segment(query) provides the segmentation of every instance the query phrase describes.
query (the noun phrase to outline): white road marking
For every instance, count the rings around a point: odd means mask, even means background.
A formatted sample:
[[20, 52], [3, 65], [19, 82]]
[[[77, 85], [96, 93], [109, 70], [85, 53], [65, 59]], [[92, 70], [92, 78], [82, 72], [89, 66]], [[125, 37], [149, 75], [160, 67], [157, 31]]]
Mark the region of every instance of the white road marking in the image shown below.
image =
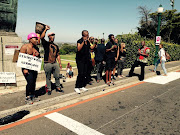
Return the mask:
[[89, 128], [89, 127], [78, 122], [70, 118], [59, 113], [55, 112], [56, 113], [52, 113], [44, 116], [46, 117], [61, 125], [70, 130], [79, 135], [105, 135], [93, 129]]
[[171, 72], [166, 75], [168, 76], [158, 76], [154, 77], [144, 80], [144, 82], [154, 83], [161, 84], [165, 84], [178, 79], [180, 78], [180, 72]]

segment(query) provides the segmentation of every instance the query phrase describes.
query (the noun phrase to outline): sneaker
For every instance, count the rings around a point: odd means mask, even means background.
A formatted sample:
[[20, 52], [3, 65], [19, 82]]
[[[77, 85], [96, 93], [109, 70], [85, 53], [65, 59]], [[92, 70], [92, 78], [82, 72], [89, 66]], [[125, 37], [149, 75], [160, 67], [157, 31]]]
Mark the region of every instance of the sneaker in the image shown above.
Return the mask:
[[33, 104], [33, 102], [29, 96], [27, 98], [26, 96], [25, 103], [26, 104], [30, 105]]
[[83, 87], [81, 88], [80, 89], [80, 90], [87, 91], [88, 91], [88, 89], [84, 87]]
[[112, 79], [116, 80], [116, 76], [113, 76]]
[[110, 82], [105, 83], [109, 86], [110, 86]]
[[48, 95], [51, 95], [52, 91], [50, 90], [48, 90]]
[[60, 88], [56, 88], [56, 92], [62, 92], [64, 91]]
[[74, 91], [79, 94], [81, 93], [79, 88], [75, 88]]
[[113, 85], [115, 85], [113, 81], [109, 82]]
[[89, 85], [92, 85], [92, 82], [89, 82]]

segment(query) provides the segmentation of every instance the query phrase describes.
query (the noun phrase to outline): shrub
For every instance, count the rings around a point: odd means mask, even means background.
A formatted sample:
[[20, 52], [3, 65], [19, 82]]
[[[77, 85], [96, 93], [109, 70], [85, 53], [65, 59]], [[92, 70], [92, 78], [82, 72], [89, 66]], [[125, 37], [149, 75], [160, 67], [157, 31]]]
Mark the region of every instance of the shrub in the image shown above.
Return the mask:
[[[155, 41], [153, 40], [146, 40], [146, 38], [142, 38], [141, 36], [136, 33], [134, 34], [118, 35], [115, 37], [119, 39], [119, 43], [123, 42], [122, 41], [126, 43], [127, 57], [126, 64], [125, 68], [130, 68], [134, 62], [137, 58], [137, 52], [138, 50], [141, 46], [141, 41], [145, 40], [146, 44], [150, 49], [150, 54], [148, 58], [148, 65], [152, 65], [154, 64], [155, 50]], [[164, 44], [164, 49], [170, 54], [171, 58], [171, 59], [167, 61], [175, 61], [180, 60], [180, 47], [179, 45], [170, 43], [162, 42], [163, 46]]]

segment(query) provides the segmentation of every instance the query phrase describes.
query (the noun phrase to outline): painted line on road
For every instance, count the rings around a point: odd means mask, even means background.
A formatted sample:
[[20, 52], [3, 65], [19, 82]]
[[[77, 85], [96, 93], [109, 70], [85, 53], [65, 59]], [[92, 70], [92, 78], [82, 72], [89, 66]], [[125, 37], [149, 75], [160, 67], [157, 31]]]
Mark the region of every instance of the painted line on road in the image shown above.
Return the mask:
[[105, 135], [93, 129], [89, 128], [89, 127], [74, 120], [68, 117], [56, 112], [52, 113], [44, 116], [47, 118], [61, 125], [70, 130], [79, 135]]
[[7, 130], [5, 129], [11, 128], [15, 126], [23, 124], [36, 119], [43, 117], [46, 115], [56, 112], [58, 112], [69, 108], [74, 107], [81, 104], [94, 100], [99, 98], [104, 97], [111, 94], [121, 91], [125, 90], [126, 89], [134, 87], [144, 83], [146, 83], [142, 81], [142, 82], [137, 83], [132, 85], [130, 85], [126, 87], [122, 88], [106, 93], [92, 98], [82, 101], [66, 106], [58, 109], [55, 109], [55, 110], [44, 113], [30, 118], [18, 121], [14, 123], [11, 123], [11, 124], [0, 127], [0, 131]]
[[175, 80], [179, 79], [180, 77], [180, 72], [171, 72], [166, 75], [168, 76], [158, 76], [154, 77], [144, 80], [146, 82], [160, 84], [166, 84]]

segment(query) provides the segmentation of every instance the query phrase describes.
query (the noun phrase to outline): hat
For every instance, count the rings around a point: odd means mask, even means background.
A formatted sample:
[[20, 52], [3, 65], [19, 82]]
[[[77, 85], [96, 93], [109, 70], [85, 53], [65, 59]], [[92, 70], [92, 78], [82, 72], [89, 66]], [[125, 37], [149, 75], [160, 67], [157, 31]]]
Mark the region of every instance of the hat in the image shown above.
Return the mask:
[[27, 40], [30, 40], [32, 38], [39, 38], [36, 33], [30, 33], [29, 35], [28, 33]]
[[48, 37], [52, 35], [55, 35], [55, 33], [51, 32], [52, 33], [48, 33]]

